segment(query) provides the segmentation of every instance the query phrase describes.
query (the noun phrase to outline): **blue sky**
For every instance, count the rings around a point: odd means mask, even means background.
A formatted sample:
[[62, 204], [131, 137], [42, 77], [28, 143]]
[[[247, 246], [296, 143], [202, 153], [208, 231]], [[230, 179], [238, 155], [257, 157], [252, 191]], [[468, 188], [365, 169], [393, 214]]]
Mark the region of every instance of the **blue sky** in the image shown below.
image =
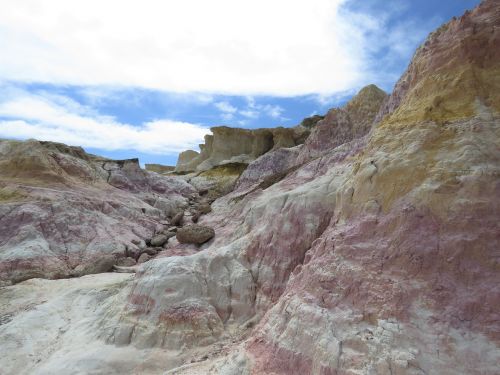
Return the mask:
[[113, 158], [139, 157], [142, 163], [175, 164], [178, 152], [188, 148], [196, 148], [211, 126], [225, 125], [249, 128], [296, 125], [305, 117], [315, 114], [324, 114], [329, 108], [342, 105], [363, 86], [373, 83], [389, 92], [409, 62], [415, 49], [434, 28], [478, 4], [479, 0], [404, 1], [400, 0], [263, 0], [245, 1], [223, 0], [144, 1], [88, 0], [39, 2], [35, 0], [19, 0], [3, 6], [0, 21], [0, 138], [53, 140], [84, 147], [87, 151]]

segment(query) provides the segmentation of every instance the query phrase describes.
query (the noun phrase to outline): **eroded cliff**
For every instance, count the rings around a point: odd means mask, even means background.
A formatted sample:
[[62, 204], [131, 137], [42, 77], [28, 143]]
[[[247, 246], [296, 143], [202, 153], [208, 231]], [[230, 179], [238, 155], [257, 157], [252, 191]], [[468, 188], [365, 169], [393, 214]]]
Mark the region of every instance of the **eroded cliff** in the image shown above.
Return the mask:
[[200, 153], [193, 150], [187, 150], [180, 154], [175, 171], [181, 173], [200, 171], [204, 171], [220, 165], [234, 163], [249, 164], [260, 156], [272, 150], [290, 147], [303, 143], [309, 133], [309, 129], [300, 125], [294, 128], [283, 128], [283, 127], [264, 129], [255, 129], [251, 130], [238, 128], [232, 128], [224, 126], [214, 127], [210, 129], [213, 134], [205, 136], [205, 143], [200, 145]]

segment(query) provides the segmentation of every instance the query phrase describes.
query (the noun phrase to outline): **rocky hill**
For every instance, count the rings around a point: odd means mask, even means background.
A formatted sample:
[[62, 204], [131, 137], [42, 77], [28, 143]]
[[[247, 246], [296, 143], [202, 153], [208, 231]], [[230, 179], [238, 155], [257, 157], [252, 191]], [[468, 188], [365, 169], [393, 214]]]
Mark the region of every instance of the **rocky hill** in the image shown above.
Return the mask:
[[137, 159], [116, 161], [101, 158], [85, 153], [83, 149], [50, 142], [40, 142], [33, 140], [25, 142], [0, 140], [0, 280], [3, 284], [14, 283], [35, 277], [56, 278], [79, 276], [86, 274], [109, 271], [116, 264], [120, 264], [124, 258], [138, 258], [146, 247], [144, 240], [152, 237], [161, 222], [189, 205], [189, 198], [197, 191], [183, 180], [162, 176], [142, 170]]
[[[199, 153], [189, 152], [180, 155], [176, 175], [165, 176], [141, 170], [136, 161], [113, 161], [86, 154], [83, 150], [53, 143], [1, 141], [0, 146], [0, 264], [3, 283], [18, 283], [0, 289], [0, 367], [5, 374], [95, 373], [100, 374], [452, 374], [499, 374], [500, 355], [500, 2], [485, 0], [476, 9], [450, 21], [428, 37], [389, 96], [374, 86], [363, 88], [344, 108], [337, 108], [294, 129], [213, 129]], [[141, 256], [150, 252], [154, 258], [134, 265]], [[100, 259], [109, 259], [105, 268], [98, 267]], [[123, 273], [96, 273], [113, 268]]]

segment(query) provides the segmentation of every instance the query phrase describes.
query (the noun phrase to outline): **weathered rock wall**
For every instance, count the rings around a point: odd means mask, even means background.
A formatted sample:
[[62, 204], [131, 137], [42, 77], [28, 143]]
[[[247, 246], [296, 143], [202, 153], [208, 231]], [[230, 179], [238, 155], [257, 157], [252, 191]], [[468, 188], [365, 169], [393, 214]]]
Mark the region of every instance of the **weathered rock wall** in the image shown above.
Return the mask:
[[309, 132], [307, 128], [300, 126], [293, 128], [281, 128], [257, 129], [251, 130], [221, 126], [211, 128], [213, 135], [209, 135], [205, 136], [205, 144], [200, 145], [201, 153], [192, 150], [188, 150], [180, 154], [176, 168], [176, 172], [183, 173], [197, 171], [204, 171], [224, 163], [243, 163], [248, 164], [260, 156], [272, 150], [284, 147], [292, 147], [303, 142]]

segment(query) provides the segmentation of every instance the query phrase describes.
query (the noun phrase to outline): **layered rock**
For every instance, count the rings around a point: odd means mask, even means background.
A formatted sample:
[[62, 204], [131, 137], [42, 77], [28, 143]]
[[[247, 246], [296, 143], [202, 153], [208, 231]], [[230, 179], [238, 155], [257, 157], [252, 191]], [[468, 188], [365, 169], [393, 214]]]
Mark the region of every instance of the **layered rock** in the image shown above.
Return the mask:
[[[476, 76], [460, 76], [446, 83], [456, 70], [465, 72], [471, 67], [469, 59], [460, 59], [469, 52], [471, 37], [477, 42], [475, 55], [489, 54], [499, 50], [500, 7], [495, 1], [486, 1], [478, 8], [440, 29], [417, 53], [413, 62], [378, 117], [385, 119], [374, 131], [362, 153], [340, 164], [352, 163], [346, 179], [337, 186], [335, 214], [329, 227], [310, 249], [303, 264], [297, 268], [279, 302], [268, 312], [246, 348], [252, 373], [402, 373], [406, 374], [443, 373], [494, 374], [499, 358], [498, 289], [498, 265], [494, 255], [499, 247], [498, 227], [500, 177], [498, 149], [500, 136], [500, 117], [496, 104], [474, 106], [483, 97], [495, 97], [498, 93], [498, 61], [473, 62], [481, 73]], [[427, 118], [421, 101], [434, 95], [440, 95], [438, 115]], [[431, 69], [414, 69], [425, 60], [435, 62]], [[404, 94], [399, 90], [412, 75], [410, 88]], [[462, 91], [466, 87], [482, 87], [480, 96], [478, 91]], [[333, 165], [329, 172], [341, 172], [340, 165]], [[424, 88], [432, 82], [443, 85]]]
[[61, 144], [33, 141], [24, 142], [0, 140], [0, 278], [2, 282], [17, 282], [34, 277], [58, 278], [107, 271], [111, 269], [116, 259], [140, 252], [136, 244], [143, 239], [151, 237], [159, 221], [171, 215], [187, 204], [187, 196], [195, 192], [194, 188], [182, 180], [162, 176], [142, 170], [137, 159], [117, 161], [99, 158], [85, 153], [81, 148], [69, 147]]
[[242, 192], [249, 188], [253, 188], [259, 184], [265, 183], [264, 185], [278, 181], [295, 169], [314, 158], [320, 157], [332, 149], [342, 145], [346, 153], [352, 153], [354, 149], [360, 149], [364, 141], [363, 138], [368, 134], [381, 107], [389, 96], [375, 85], [369, 85], [360, 90], [344, 107], [331, 109], [326, 116], [316, 116], [303, 120], [313, 129], [304, 144], [298, 147], [280, 148], [264, 154], [248, 166], [237, 183], [236, 188]]
[[297, 162], [302, 163], [312, 158], [320, 156], [326, 152], [338, 146], [363, 137], [368, 134], [376, 117], [379, 112], [381, 106], [387, 98], [387, 94], [375, 85], [370, 85], [365, 87], [352, 99], [342, 108], [337, 108], [331, 109], [323, 119], [319, 121], [306, 141]]
[[388, 114], [392, 114], [389, 122], [393, 124], [404, 124], [416, 121], [434, 121], [441, 124], [451, 121], [474, 116], [485, 107], [500, 112], [500, 94], [497, 89], [500, 83], [500, 75], [498, 63], [500, 57], [498, 23], [499, 13], [497, 1], [489, 0], [482, 2], [480, 6], [459, 18], [455, 18], [432, 33], [417, 51], [408, 68], [396, 85], [392, 94], [377, 118], [381, 119]]
[[303, 143], [308, 133], [307, 128], [300, 126], [293, 128], [283, 128], [255, 129], [251, 130], [221, 126], [211, 128], [213, 135], [209, 135], [205, 136], [205, 144], [200, 146], [201, 153], [191, 150], [180, 153], [176, 168], [176, 172], [183, 173], [197, 171], [205, 171], [220, 165], [234, 163], [248, 164], [260, 156], [271, 150], [277, 149], [283, 147], [292, 147], [298, 144]]

